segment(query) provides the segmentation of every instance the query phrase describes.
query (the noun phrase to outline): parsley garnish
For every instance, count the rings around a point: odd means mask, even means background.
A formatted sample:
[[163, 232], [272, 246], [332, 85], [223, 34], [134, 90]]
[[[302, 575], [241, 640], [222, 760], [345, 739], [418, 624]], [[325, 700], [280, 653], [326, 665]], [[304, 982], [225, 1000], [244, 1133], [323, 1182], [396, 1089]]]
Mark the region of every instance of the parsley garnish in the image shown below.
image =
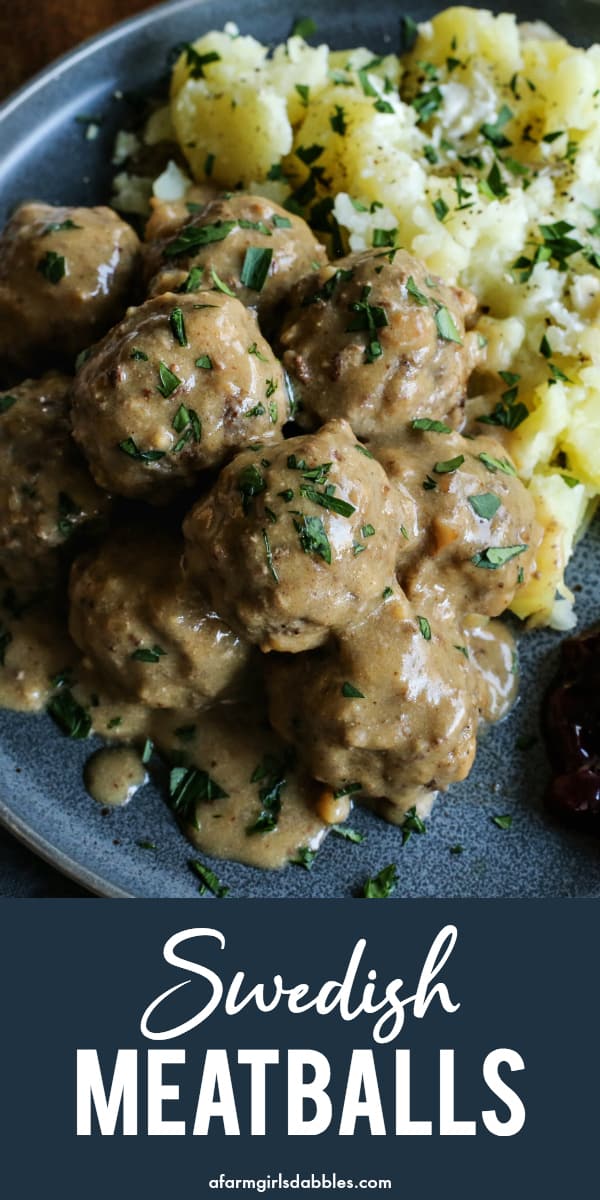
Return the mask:
[[211, 268], [211, 276], [215, 290], [217, 290], [235, 299], [235, 292], [226, 284], [222, 281], [214, 268]]
[[279, 584], [279, 577], [273, 562], [273, 556], [268, 533], [264, 528], [262, 531], [262, 535], [265, 548], [266, 557], [268, 568], [276, 584]]
[[392, 863], [380, 871], [376, 876], [368, 878], [363, 889], [363, 898], [372, 898], [381, 899], [388, 898], [395, 890], [398, 881], [397, 866]]
[[300, 37], [306, 40], [317, 32], [317, 26], [314, 20], [310, 18], [301, 17], [296, 19], [292, 27], [291, 36], [295, 36]]
[[443, 96], [438, 86], [436, 86], [417, 94], [411, 101], [413, 107], [417, 113], [417, 124], [428, 121], [440, 107], [443, 102]]
[[201, 881], [199, 888], [200, 895], [205, 894], [208, 889], [216, 898], [224, 898], [229, 894], [230, 888], [221, 884], [216, 874], [207, 866], [198, 860], [189, 860], [189, 866], [199, 877]]
[[494, 457], [482, 451], [478, 456], [479, 459], [491, 473], [496, 473], [498, 470], [508, 475], [516, 476], [516, 470], [507, 458], [499, 459]]
[[341, 694], [346, 698], [365, 698], [364, 694], [350, 682], [344, 682], [341, 688]]
[[346, 328], [347, 332], [362, 330], [367, 330], [369, 335], [364, 357], [368, 363], [372, 363], [382, 355], [383, 351], [380, 343], [376, 336], [376, 330], [390, 324], [385, 310], [382, 306], [370, 304], [368, 298], [372, 289], [370, 285], [363, 287], [360, 301], [353, 302], [349, 307], [355, 315]]
[[130, 655], [132, 660], [147, 663], [157, 663], [162, 656], [165, 656], [166, 652], [160, 645], [154, 644], [151, 648], [139, 647]]
[[409, 840], [413, 833], [421, 835], [426, 833], [426, 826], [424, 822], [417, 813], [416, 806], [413, 805], [406, 813], [402, 826], [402, 845], [404, 846]]
[[436, 474], [448, 474], [452, 473], [461, 467], [465, 460], [464, 455], [460, 454], [449, 460], [435, 462], [433, 469]]
[[63, 734], [73, 739], [80, 740], [87, 738], [91, 729], [91, 716], [74, 698], [68, 687], [62, 687], [56, 695], [49, 701], [46, 710]]
[[511, 829], [513, 817], [507, 814], [505, 815], [497, 815], [492, 817], [493, 823], [500, 829], [505, 831]]
[[414, 418], [411, 423], [411, 428], [415, 430], [442, 433], [452, 433], [451, 427], [440, 421], [429, 418]]
[[528, 547], [525, 543], [508, 547], [489, 547], [471, 557], [471, 561], [475, 566], [490, 570], [495, 570], [503, 566], [512, 559], [526, 551]]
[[213, 367], [212, 360], [208, 354], [204, 354], [199, 357], [195, 360], [195, 366], [201, 369], [211, 370]]
[[191, 269], [186, 279], [179, 290], [185, 293], [192, 293], [199, 290], [202, 284], [203, 274], [203, 269], [194, 265]]
[[270, 248], [249, 247], [246, 251], [240, 277], [242, 285], [256, 291], [261, 291], [268, 275], [274, 251]]
[[186, 54], [186, 64], [190, 69], [189, 74], [192, 79], [204, 78], [204, 67], [215, 62], [221, 61], [221, 56], [215, 51], [211, 51], [201, 55], [192, 44], [186, 44], [185, 48]]
[[159, 381], [158, 390], [164, 398], [169, 398], [172, 394], [180, 385], [182, 381], [173, 373], [165, 363], [161, 360], [159, 364]]
[[185, 329], [184, 317], [182, 309], [178, 307], [173, 309], [170, 315], [169, 320], [174, 336], [180, 345], [184, 347], [188, 345]]
[[326, 492], [319, 492], [314, 488], [303, 483], [300, 487], [300, 491], [302, 495], [313, 503], [346, 518], [351, 516], [356, 510], [352, 504]]
[[51, 284], [55, 285], [59, 283], [66, 273], [66, 261], [64, 257], [53, 251], [49, 251], [37, 262], [37, 269]]
[[250, 782], [257, 782], [261, 784], [259, 791], [259, 800], [261, 804], [261, 810], [257, 819], [248, 829], [248, 833], [266, 833], [273, 832], [277, 827], [277, 819], [282, 807], [281, 793], [286, 784], [286, 774], [287, 764], [284, 758], [280, 760], [270, 754], [266, 754], [253, 773]]
[[248, 515], [254, 498], [266, 490], [266, 482], [259, 469], [253, 464], [249, 464], [242, 469], [238, 476], [238, 489], [242, 496], [242, 505], [244, 514]]
[[195, 811], [196, 804], [202, 802], [211, 802], [215, 800], [227, 798], [227, 793], [211, 778], [207, 772], [196, 767], [190, 767], [176, 766], [171, 769], [169, 779], [169, 804], [171, 808], [181, 820], [197, 826]]
[[143, 351], [139, 349], [134, 347], [130, 354], [130, 358], [134, 360], [144, 361], [148, 361], [148, 355]]
[[208, 244], [224, 240], [239, 223], [234, 221], [224, 221], [206, 225], [188, 225], [183, 227], [174, 239], [164, 249], [162, 254], [166, 257], [175, 257], [180, 255], [193, 253], [193, 251]]
[[439, 221], [443, 222], [449, 211], [448, 206], [442, 197], [440, 197], [431, 203], [436, 216]]
[[118, 448], [132, 458], [138, 461], [147, 462], [156, 462], [166, 455], [164, 451], [156, 450], [141, 450], [137, 445], [133, 437], [131, 436], [118, 444]]
[[300, 866], [309, 871], [311, 870], [318, 851], [310, 849], [308, 846], [303, 846], [298, 849], [296, 857], [289, 860], [291, 864]]
[[421, 616], [417, 616], [417, 621], [421, 634], [426, 641], [430, 641], [432, 635], [430, 623], [427, 618]]
[[495, 123], [486, 123], [481, 127], [480, 131], [485, 139], [489, 142], [497, 149], [509, 147], [512, 143], [502, 132], [506, 124], [512, 119], [513, 115], [512, 111], [505, 105], [503, 105], [496, 119]]
[[481, 518], [487, 520], [491, 520], [500, 506], [501, 502], [499, 497], [493, 493], [481, 493], [483, 494], [473, 495], [468, 497], [468, 501], [474, 512]]
[[439, 337], [445, 340], [454, 342], [462, 346], [462, 340], [452, 315], [446, 306], [439, 306], [435, 314], [435, 321]]
[[345, 135], [347, 131], [347, 126], [345, 118], [345, 111], [343, 107], [339, 105], [335, 105], [335, 112], [330, 117], [330, 124], [333, 131], [341, 136]]
[[365, 839], [365, 835], [350, 827], [343, 825], [332, 825], [330, 828], [330, 832], [334, 835], [339, 837], [354, 844], [361, 844]]
[[302, 516], [301, 520], [294, 520], [294, 526], [298, 533], [301, 546], [304, 552], [314, 554], [322, 558], [327, 564], [331, 564], [331, 548], [321, 517]]

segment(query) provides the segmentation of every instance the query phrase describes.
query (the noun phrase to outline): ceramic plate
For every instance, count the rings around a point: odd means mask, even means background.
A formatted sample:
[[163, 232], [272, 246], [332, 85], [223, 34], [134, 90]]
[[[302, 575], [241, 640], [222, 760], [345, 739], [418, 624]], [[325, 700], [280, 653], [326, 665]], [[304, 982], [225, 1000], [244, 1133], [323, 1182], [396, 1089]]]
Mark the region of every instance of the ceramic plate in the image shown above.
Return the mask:
[[[549, 630], [522, 637], [520, 651], [522, 670], [521, 699], [509, 717], [483, 737], [470, 779], [438, 801], [425, 836], [413, 836], [403, 849], [400, 832], [362, 811], [353, 816], [353, 824], [368, 836], [361, 846], [329, 837], [310, 874], [298, 867], [269, 873], [231, 863], [212, 863], [235, 897], [350, 897], [365, 878], [394, 860], [399, 866], [398, 897], [599, 896], [600, 858], [597, 842], [555, 827], [543, 812], [541, 798], [548, 771], [537, 731], [544, 690], [556, 664], [559, 636]], [[0, 218], [3, 223], [16, 202], [33, 197], [55, 204], [93, 204], [107, 201], [110, 191], [112, 141], [125, 119], [124, 102], [114, 94], [151, 87], [166, 71], [170, 48], [231, 20], [263, 41], [279, 41], [287, 36], [298, 13], [295, 5], [271, 0], [185, 0], [156, 8], [101, 35], [59, 61], [7, 102], [0, 112]], [[158, 793], [148, 785], [128, 808], [105, 815], [82, 788], [82, 767], [91, 745], [65, 741], [47, 717], [0, 712], [0, 820], [35, 851], [94, 892], [108, 896], [183, 897], [197, 895], [197, 883], [186, 863], [193, 854]], [[302, 1], [301, 14], [316, 19], [319, 37], [337, 48], [366, 44], [375, 52], [391, 51], [398, 43], [400, 13], [397, 4], [382, 0], [377, 6], [349, 0], [342, 6]], [[578, 44], [600, 39], [600, 10], [594, 0], [531, 0], [521, 3], [506, 4], [526, 19], [543, 18]], [[570, 584], [577, 589], [580, 626], [599, 618], [600, 532], [596, 525], [579, 546], [570, 569]], [[97, 140], [86, 141], [80, 114], [103, 115]], [[412, 4], [411, 15], [422, 21], [441, 5]], [[498, 813], [513, 815], [512, 830], [501, 832], [491, 819]], [[150, 839], [158, 849], [142, 850], [137, 842]], [[526, 752], [517, 747], [531, 736], [537, 738]], [[463, 854], [451, 855], [450, 848], [460, 842]]]

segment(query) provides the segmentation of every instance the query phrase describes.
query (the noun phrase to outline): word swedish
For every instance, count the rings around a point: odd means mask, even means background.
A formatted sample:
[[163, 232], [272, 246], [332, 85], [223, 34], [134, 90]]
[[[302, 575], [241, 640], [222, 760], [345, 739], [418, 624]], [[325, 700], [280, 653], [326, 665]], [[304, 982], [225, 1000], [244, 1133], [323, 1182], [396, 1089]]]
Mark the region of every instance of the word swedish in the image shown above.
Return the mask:
[[[339, 1069], [333, 1081], [329, 1057], [314, 1049], [290, 1050], [284, 1055], [277, 1049], [207, 1049], [203, 1057], [193, 1123], [165, 1114], [165, 1106], [180, 1101], [180, 1083], [165, 1081], [165, 1068], [186, 1066], [186, 1049], [147, 1049], [142, 1082], [141, 1053], [134, 1049], [118, 1049], [108, 1089], [96, 1049], [77, 1050], [77, 1134], [91, 1135], [94, 1115], [101, 1135], [138, 1134], [140, 1083], [145, 1083], [146, 1129], [148, 1135], [207, 1135], [217, 1126], [228, 1136], [240, 1136], [241, 1129], [231, 1064], [250, 1070], [240, 1072], [240, 1094], [250, 1095], [248, 1131], [254, 1137], [269, 1133], [269, 1088], [276, 1070], [285, 1062], [287, 1079], [287, 1135], [318, 1136], [333, 1128], [341, 1136], [352, 1136], [361, 1118], [371, 1135], [386, 1135], [393, 1127], [384, 1111], [378, 1072], [393, 1070], [394, 1104], [393, 1131], [398, 1135], [433, 1135], [434, 1121], [414, 1118], [411, 1109], [411, 1050], [397, 1048], [392, 1054], [370, 1049], [354, 1049], [344, 1070], [344, 1098], [335, 1110], [329, 1087], [340, 1092]], [[226, 943], [221, 931], [209, 928], [187, 929], [168, 938], [163, 951], [165, 961], [188, 975], [151, 1001], [140, 1021], [141, 1034], [152, 1042], [165, 1042], [184, 1036], [204, 1023], [220, 1006], [231, 1018], [252, 1005], [264, 1015], [285, 1003], [292, 1016], [312, 1010], [322, 1016], [334, 1014], [347, 1023], [361, 1016], [373, 1016], [372, 1039], [379, 1047], [391, 1043], [401, 1032], [408, 1012], [416, 1020], [423, 1019], [434, 1000], [448, 1014], [456, 1013], [461, 1005], [452, 1001], [446, 984], [438, 979], [457, 942], [457, 927], [448, 924], [436, 937], [428, 951], [414, 992], [403, 997], [404, 981], [396, 978], [387, 983], [378, 998], [376, 971], [370, 969], [362, 988], [358, 981], [366, 948], [365, 938], [355, 944], [342, 980], [327, 981], [312, 995], [309, 983], [287, 986], [278, 974], [268, 989], [263, 982], [245, 989], [245, 972], [237, 972], [226, 990], [221, 975], [204, 964], [177, 954], [180, 944], [199, 938], [213, 939], [223, 951]], [[525, 1121], [525, 1105], [504, 1079], [501, 1071], [523, 1071], [525, 1064], [517, 1051], [497, 1048], [486, 1055], [481, 1068], [485, 1085], [502, 1106], [500, 1116], [494, 1107], [480, 1111], [482, 1126], [497, 1137], [518, 1134]], [[475, 1135], [478, 1121], [457, 1119], [454, 1100], [454, 1050], [439, 1051], [439, 1091], [436, 1131], [443, 1135]], [[168, 1023], [169, 999], [191, 984], [194, 976], [202, 980], [203, 1000], [188, 1017], [173, 1025]]]

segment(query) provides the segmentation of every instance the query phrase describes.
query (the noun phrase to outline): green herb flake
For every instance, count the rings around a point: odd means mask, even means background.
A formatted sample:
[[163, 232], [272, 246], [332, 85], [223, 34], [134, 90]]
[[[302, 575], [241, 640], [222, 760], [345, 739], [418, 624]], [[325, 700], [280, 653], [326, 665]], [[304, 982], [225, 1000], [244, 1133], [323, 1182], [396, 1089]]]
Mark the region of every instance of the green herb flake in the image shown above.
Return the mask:
[[438, 86], [434, 86], [419, 93], [412, 99], [411, 103], [417, 114], [417, 125], [429, 121], [441, 106], [443, 102], [443, 96]]
[[213, 282], [214, 289], [235, 299], [235, 292], [226, 284], [222, 281], [214, 268], [211, 268], [211, 278]]
[[414, 418], [411, 423], [411, 428], [420, 431], [442, 433], [452, 433], [451, 427], [440, 421], [429, 418]]
[[372, 899], [382, 899], [389, 898], [395, 890], [398, 882], [398, 873], [396, 864], [392, 863], [381, 870], [378, 874], [373, 877], [368, 878], [363, 888], [362, 897]]
[[501, 505], [501, 501], [499, 497], [493, 493], [482, 493], [475, 495], [469, 496], [468, 501], [471, 507], [477, 516], [485, 520], [491, 520]]
[[158, 392], [165, 398], [169, 398], [182, 382], [180, 378], [172, 372], [168, 366], [161, 360], [159, 364], [159, 379]]
[[398, 234], [398, 229], [394, 228], [389, 230], [376, 228], [373, 231], [373, 235], [372, 244], [374, 248], [379, 248], [389, 246], [391, 247], [395, 245]]
[[460, 844], [455, 844], [449, 848], [450, 854], [454, 856], [460, 856], [464, 851], [464, 847]]
[[465, 460], [464, 455], [460, 454], [449, 460], [435, 462], [433, 469], [436, 474], [448, 474], [452, 473], [461, 467]]
[[312, 18], [299, 17], [294, 22], [290, 36], [300, 37], [306, 40], [314, 35], [317, 30], [317, 26], [315, 22]]
[[299, 866], [308, 871], [312, 869], [314, 861], [317, 856], [317, 851], [311, 849], [307, 846], [303, 846], [298, 849], [296, 857], [289, 860], [291, 864]]
[[300, 544], [304, 553], [314, 554], [323, 559], [327, 564], [331, 564], [331, 548], [321, 517], [302, 516], [300, 520], [294, 519], [294, 526], [299, 536]]
[[352, 504], [326, 492], [319, 492], [313, 487], [303, 483], [300, 487], [300, 493], [311, 502], [320, 506], [341, 516], [348, 518], [357, 510]]
[[251, 246], [246, 250], [240, 278], [242, 284], [252, 290], [261, 291], [268, 275], [273, 255], [273, 248], [263, 248]]
[[221, 61], [221, 56], [215, 51], [211, 51], [201, 55], [192, 44], [186, 44], [184, 48], [186, 55], [186, 64], [189, 68], [189, 74], [191, 78], [196, 79], [204, 78], [204, 67], [215, 62]]
[[131, 352], [129, 357], [133, 360], [144, 361], [148, 361], [148, 356], [143, 350], [134, 347]]
[[204, 354], [199, 357], [195, 360], [195, 367], [206, 370], [213, 370], [213, 365], [212, 360], [208, 354]]
[[238, 490], [241, 494], [242, 498], [242, 504], [244, 515], [248, 515], [254, 498], [265, 491], [267, 486], [264, 478], [259, 469], [253, 464], [249, 464], [242, 469], [238, 476]]
[[202, 895], [209, 891], [217, 898], [224, 898], [230, 893], [230, 888], [222, 884], [215, 873], [207, 866], [199, 860], [189, 860], [189, 865], [192, 871], [200, 878], [199, 893]]
[[216, 800], [227, 798], [228, 794], [211, 777], [206, 771], [197, 767], [189, 767], [177, 766], [171, 769], [169, 777], [169, 806], [179, 819], [197, 827], [196, 808], [197, 803], [210, 803]]
[[151, 739], [147, 738], [142, 749], [141, 758], [142, 764], [147, 765], [150, 761], [154, 752], [154, 744]]
[[194, 266], [191, 269], [186, 279], [179, 290], [184, 293], [192, 293], [198, 291], [202, 285], [203, 277], [204, 272], [202, 268]]
[[350, 682], [343, 682], [341, 689], [341, 693], [343, 697], [356, 699], [357, 698], [365, 698], [363, 693]]
[[453, 317], [447, 307], [443, 306], [439, 306], [435, 315], [435, 321], [439, 337], [444, 340], [453, 342], [462, 345], [462, 340]]
[[363, 834], [349, 826], [335, 824], [330, 827], [331, 834], [340, 838], [353, 844], [362, 844], [366, 839]]
[[374, 455], [363, 445], [359, 443], [355, 443], [355, 448], [360, 452], [366, 457], [374, 461]]
[[330, 124], [333, 131], [341, 136], [345, 136], [347, 130], [347, 126], [344, 108], [340, 105], [335, 105], [335, 111], [330, 117]]
[[443, 222], [449, 211], [449, 207], [443, 198], [439, 196], [436, 200], [432, 202], [432, 206], [437, 219], [441, 222]]
[[139, 448], [133, 437], [129, 437], [118, 444], [118, 448], [124, 453], [135, 460], [150, 463], [158, 461], [165, 456], [165, 452], [158, 450], [144, 450]]
[[493, 823], [501, 830], [506, 831], [510, 829], [512, 825], [513, 819], [511, 815], [506, 814], [504, 815], [494, 815], [492, 818]]
[[500, 471], [507, 475], [516, 476], [516, 470], [507, 458], [499, 459], [484, 452], [481, 452], [477, 457], [492, 474]]
[[417, 616], [417, 621], [419, 628], [421, 634], [426, 641], [431, 641], [432, 633], [430, 623], [427, 618], [421, 616]]
[[469, 652], [466, 646], [462, 645], [456, 644], [453, 647], [467, 659], [469, 659]]
[[64, 735], [76, 740], [83, 740], [87, 738], [90, 732], [92, 723], [90, 713], [76, 701], [68, 687], [62, 687], [58, 693], [52, 697], [47, 706], [46, 711]]
[[415, 834], [422, 835], [426, 833], [426, 827], [425, 823], [418, 814], [414, 805], [407, 810], [402, 826], [402, 845], [404, 846], [409, 840], [413, 833]]
[[180, 307], [176, 307], [172, 311], [169, 318], [169, 322], [174, 336], [178, 343], [183, 347], [188, 345], [185, 328], [184, 317], [183, 311]]
[[508, 547], [489, 547], [471, 557], [471, 562], [477, 567], [490, 570], [494, 570], [498, 569], [528, 549], [527, 544], [521, 544]]
[[431, 300], [422, 292], [418, 288], [412, 275], [407, 278], [406, 287], [408, 293], [420, 306], [428, 306]]
[[486, 123], [481, 127], [480, 131], [484, 138], [497, 149], [508, 148], [512, 143], [503, 132], [504, 128], [514, 115], [508, 106], [503, 105], [494, 123]]
[[166, 652], [159, 644], [154, 644], [151, 648], [143, 647], [138, 647], [130, 656], [132, 660], [147, 663], [157, 663], [161, 657], [166, 656]]
[[53, 251], [49, 251], [37, 262], [37, 269], [52, 285], [57, 285], [66, 273], [66, 262], [65, 257], [60, 255]]
[[269, 571], [276, 584], [279, 584], [279, 576], [273, 562], [273, 556], [269, 536], [267, 530], [262, 529], [262, 536], [264, 544], [267, 563]]

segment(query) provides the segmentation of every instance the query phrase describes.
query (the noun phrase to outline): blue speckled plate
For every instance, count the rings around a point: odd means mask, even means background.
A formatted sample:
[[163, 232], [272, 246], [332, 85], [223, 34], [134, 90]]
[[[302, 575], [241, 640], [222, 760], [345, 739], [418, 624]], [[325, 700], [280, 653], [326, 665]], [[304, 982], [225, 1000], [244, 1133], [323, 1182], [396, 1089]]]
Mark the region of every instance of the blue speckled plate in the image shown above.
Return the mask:
[[[525, 636], [521, 644], [522, 681], [520, 701], [508, 719], [483, 738], [471, 777], [437, 802], [426, 836], [414, 837], [402, 849], [400, 831], [361, 811], [352, 820], [368, 837], [360, 847], [330, 837], [310, 874], [298, 868], [268, 873], [230, 863], [212, 864], [234, 895], [265, 898], [350, 896], [362, 880], [393, 860], [400, 864], [399, 896], [600, 896], [600, 848], [595, 841], [557, 828], [545, 816], [540, 801], [548, 772], [539, 738], [527, 752], [516, 748], [519, 736], [537, 734], [543, 693], [556, 664], [559, 635], [545, 631]], [[265, 41], [285, 38], [298, 11], [316, 18], [320, 38], [338, 47], [366, 44], [377, 53], [396, 46], [400, 7], [387, 0], [369, 6], [362, 0], [347, 0], [342, 7], [324, 3], [281, 3], [271, 0], [184, 0], [156, 8], [105, 33], [61, 60], [13, 97], [0, 111], [0, 220], [22, 199], [36, 197], [52, 203], [94, 204], [109, 196], [110, 154], [114, 134], [123, 122], [123, 106], [113, 93], [149, 87], [165, 72], [168, 48], [230, 20]], [[103, 814], [82, 788], [82, 768], [91, 746], [66, 741], [46, 718], [2, 712], [0, 716], [0, 820], [39, 854], [95, 892], [109, 896], [181, 897], [197, 895], [197, 883], [186, 865], [191, 852], [157, 792], [147, 786], [128, 808]], [[512, 0], [508, 5], [527, 19], [543, 18], [581, 45], [600, 38], [600, 10], [595, 0]], [[577, 550], [569, 578], [577, 593], [581, 626], [599, 618], [600, 534], [597, 524]], [[103, 114], [99, 138], [86, 142], [77, 114]], [[443, 4], [410, 4], [412, 15], [422, 20]], [[496, 813], [513, 815], [512, 830], [503, 833], [491, 820]], [[152, 840], [155, 852], [138, 847], [139, 840]], [[460, 856], [449, 853], [457, 842], [465, 848]]]

